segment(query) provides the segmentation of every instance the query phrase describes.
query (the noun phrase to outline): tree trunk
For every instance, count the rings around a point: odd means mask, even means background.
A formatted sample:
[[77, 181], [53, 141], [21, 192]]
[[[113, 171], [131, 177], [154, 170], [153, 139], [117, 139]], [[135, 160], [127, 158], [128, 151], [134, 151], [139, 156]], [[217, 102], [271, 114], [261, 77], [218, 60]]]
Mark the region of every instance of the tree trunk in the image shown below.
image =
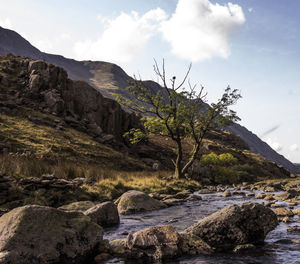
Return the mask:
[[178, 150], [175, 166], [175, 173], [174, 175], [176, 179], [180, 179], [184, 178], [184, 174], [182, 172], [182, 162], [183, 154], [181, 140], [180, 138], [177, 138], [176, 143], [177, 141]]

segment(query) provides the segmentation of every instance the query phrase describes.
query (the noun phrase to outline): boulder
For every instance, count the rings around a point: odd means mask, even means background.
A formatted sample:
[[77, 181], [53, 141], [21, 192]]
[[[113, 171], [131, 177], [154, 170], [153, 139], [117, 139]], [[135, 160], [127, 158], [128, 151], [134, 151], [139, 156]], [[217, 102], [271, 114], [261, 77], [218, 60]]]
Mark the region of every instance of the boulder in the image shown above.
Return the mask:
[[103, 241], [103, 231], [101, 227], [91, 221], [89, 217], [85, 216], [81, 213], [73, 212], [65, 212], [54, 208], [34, 205], [27, 205], [29, 206], [18, 207], [7, 213], [0, 218], [0, 263], [36, 264], [45, 263], [86, 263], [93, 258], [96, 251]]
[[120, 223], [119, 215], [117, 207], [114, 203], [110, 202], [103, 202], [105, 203], [98, 204], [92, 207], [84, 212], [85, 215], [90, 217], [92, 221], [93, 221], [99, 225], [105, 227], [116, 225]]
[[180, 237], [176, 229], [172, 226], [165, 225], [163, 226], [156, 226], [145, 229], [137, 232], [132, 235], [128, 235], [126, 245], [129, 251], [128, 257], [133, 258], [146, 258], [154, 260], [168, 259], [173, 258], [179, 256], [179, 246]]
[[238, 205], [230, 205], [215, 213], [201, 220], [193, 226], [186, 229], [185, 233], [196, 235], [213, 248], [216, 248], [216, 251], [220, 251], [233, 250], [236, 246], [246, 244], [259, 244], [263, 242], [267, 233], [274, 229], [277, 226], [278, 222], [276, 215], [272, 210], [260, 204], [248, 202]]
[[179, 205], [185, 202], [187, 200], [183, 199], [169, 198], [168, 199], [164, 199], [163, 202], [165, 204], [168, 206], [172, 206]]
[[82, 213], [91, 208], [95, 206], [95, 203], [91, 201], [78, 201], [80, 202], [75, 202], [65, 205], [62, 206], [58, 208], [58, 209], [69, 212], [82, 212]]
[[191, 255], [189, 256], [196, 255], [205, 255], [213, 253], [214, 249], [205, 242], [202, 239], [195, 235], [182, 232], [181, 234], [180, 232], [180, 250], [182, 255]]
[[279, 216], [292, 216], [294, 215], [292, 211], [283, 207], [278, 207], [280, 208], [276, 208], [273, 210], [276, 215]]
[[118, 210], [120, 214], [130, 214], [145, 211], [149, 211], [156, 210], [164, 208], [166, 208], [166, 205], [160, 201], [157, 200], [153, 198], [142, 192], [134, 190], [132, 190], [123, 194], [116, 202], [117, 204], [118, 202]]

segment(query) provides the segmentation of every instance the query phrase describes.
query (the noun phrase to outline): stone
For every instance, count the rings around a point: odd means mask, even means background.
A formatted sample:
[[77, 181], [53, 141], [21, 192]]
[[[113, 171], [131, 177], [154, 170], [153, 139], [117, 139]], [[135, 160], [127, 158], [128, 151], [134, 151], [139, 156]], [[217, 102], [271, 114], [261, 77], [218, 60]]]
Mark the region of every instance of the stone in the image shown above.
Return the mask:
[[260, 204], [249, 202], [237, 205], [230, 205], [215, 213], [201, 220], [193, 226], [186, 229], [185, 232], [191, 234], [196, 235], [213, 248], [216, 248], [216, 251], [220, 251], [233, 250], [236, 246], [244, 244], [258, 244], [263, 243], [266, 235], [277, 226], [278, 222], [276, 215], [272, 210]]
[[120, 223], [119, 215], [117, 207], [113, 202], [105, 202], [96, 205], [90, 208], [84, 212], [85, 215], [90, 217], [92, 221], [103, 227], [107, 227], [117, 225]]
[[168, 206], [172, 206], [179, 205], [185, 202], [187, 200], [183, 199], [170, 198], [168, 199], [164, 199], [163, 202], [165, 204]]
[[202, 239], [195, 235], [182, 232], [181, 234], [180, 232], [180, 250], [183, 256], [184, 255], [206, 255], [210, 254], [214, 252], [214, 249], [205, 242]]
[[280, 208], [276, 208], [272, 211], [278, 216], [292, 216], [294, 215], [292, 211], [283, 207], [278, 207]]
[[250, 193], [246, 193], [246, 197], [254, 197], [255, 195], [255, 193], [253, 192], [248, 192]]
[[97, 264], [104, 263], [102, 262], [110, 258], [112, 256], [108, 253], [102, 253], [98, 255], [94, 258], [94, 263]]
[[221, 196], [224, 197], [228, 197], [232, 196], [231, 192], [229, 190], [225, 190]]
[[82, 213], [91, 208], [95, 206], [95, 203], [91, 201], [78, 201], [80, 202], [75, 202], [65, 205], [62, 206], [58, 208], [58, 209], [69, 212], [82, 212]]
[[296, 215], [300, 216], [300, 207], [296, 209], [295, 209], [292, 211], [294, 215]]
[[272, 192], [271, 194], [267, 194], [264, 198], [264, 200], [268, 201], [275, 200], [274, 196], [273, 198], [274, 194]]
[[162, 226], [156, 226], [147, 228], [143, 230], [137, 232], [132, 235], [128, 235], [126, 243], [126, 247], [129, 249], [128, 257], [133, 258], [145, 258], [153, 260], [171, 259], [180, 256], [180, 250], [179, 246], [180, 238], [179, 234], [173, 226], [164, 225]]
[[242, 244], [244, 245], [239, 245], [234, 248], [233, 251], [235, 253], [242, 253], [246, 251], [247, 251], [257, 248], [252, 244]]
[[145, 211], [149, 211], [161, 209], [168, 207], [163, 203], [153, 198], [142, 192], [134, 190], [132, 190], [123, 194], [116, 202], [118, 205], [118, 210], [120, 214], [130, 214]]
[[189, 201], [193, 201], [202, 200], [202, 197], [198, 195], [194, 194], [192, 194], [188, 196], [187, 200]]
[[77, 212], [65, 212], [54, 208], [34, 205], [26, 205], [28, 206], [18, 207], [0, 217], [0, 263], [36, 264], [43, 263], [86, 263], [92, 258], [95, 251], [102, 242], [103, 231], [101, 227], [91, 221], [89, 217]]
[[287, 230], [288, 232], [299, 233], [300, 231], [300, 226], [292, 226], [293, 227], [289, 227]]

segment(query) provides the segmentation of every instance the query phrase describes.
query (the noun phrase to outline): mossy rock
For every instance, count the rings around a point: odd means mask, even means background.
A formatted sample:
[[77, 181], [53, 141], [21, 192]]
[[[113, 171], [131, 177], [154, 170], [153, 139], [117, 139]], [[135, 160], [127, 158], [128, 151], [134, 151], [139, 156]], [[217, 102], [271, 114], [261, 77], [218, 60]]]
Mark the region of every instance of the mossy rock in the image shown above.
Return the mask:
[[134, 190], [132, 190], [125, 193], [117, 200], [118, 204], [118, 210], [120, 214], [125, 214], [123, 215], [130, 214], [145, 211], [149, 211], [156, 210], [164, 208], [166, 208], [166, 205], [160, 201], [157, 200], [142, 192]]
[[94, 255], [99, 246], [103, 243], [103, 229], [98, 225], [91, 221], [91, 219], [81, 213], [71, 212], [65, 212], [54, 208], [35, 205], [30, 205], [16, 208], [0, 217], [0, 263], [38, 264], [39, 263], [87, 263]]

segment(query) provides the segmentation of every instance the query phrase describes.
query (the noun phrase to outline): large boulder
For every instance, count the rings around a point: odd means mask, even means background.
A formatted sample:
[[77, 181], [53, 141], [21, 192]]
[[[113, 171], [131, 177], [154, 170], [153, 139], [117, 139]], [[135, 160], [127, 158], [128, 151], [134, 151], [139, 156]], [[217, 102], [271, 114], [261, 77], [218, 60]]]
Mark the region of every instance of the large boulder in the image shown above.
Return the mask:
[[169, 225], [164, 225], [160, 226], [155, 226], [144, 229], [133, 234], [129, 234], [126, 239], [117, 239], [110, 242], [112, 253], [118, 255], [128, 258], [135, 259], [142, 259], [154, 261], [159, 261], [159, 260], [176, 258], [183, 255], [187, 256], [188, 255], [209, 254], [213, 252], [213, 249], [199, 237], [185, 233], [178, 233], [174, 227]]
[[153, 226], [137, 232], [133, 234], [129, 234], [126, 239], [119, 239], [115, 240], [110, 243], [112, 250], [114, 254], [118, 254], [133, 259], [145, 259], [154, 261], [155, 260], [168, 259], [175, 258], [180, 256], [180, 250], [179, 246], [180, 242], [180, 238], [179, 234], [173, 226], [164, 225], [162, 226]]
[[123, 194], [116, 202], [118, 205], [118, 210], [120, 214], [130, 214], [145, 211], [159, 210], [158, 209], [166, 208], [166, 205], [160, 201], [157, 200], [153, 198], [142, 192], [134, 190], [132, 190]]
[[116, 225], [120, 223], [120, 220], [118, 211], [117, 207], [114, 203], [110, 202], [103, 202], [105, 203], [98, 204], [89, 209], [84, 212], [84, 214], [90, 217], [92, 221], [93, 221], [99, 225], [106, 227]]
[[263, 242], [267, 233], [274, 229], [277, 226], [278, 222], [276, 215], [272, 210], [260, 204], [248, 202], [238, 205], [230, 205], [215, 213], [201, 220], [193, 226], [186, 229], [185, 233], [191, 234], [197, 236], [206, 242], [206, 243], [217, 251], [225, 251], [234, 249], [236, 246], [244, 244], [259, 244]]
[[87, 263], [94, 255], [103, 242], [103, 231], [100, 226], [91, 221], [91, 219], [81, 213], [73, 212], [65, 212], [54, 208], [34, 205], [27, 205], [29, 206], [18, 207], [7, 213], [0, 218], [0, 263], [11, 264], [15, 263], [22, 264], [61, 263]]

